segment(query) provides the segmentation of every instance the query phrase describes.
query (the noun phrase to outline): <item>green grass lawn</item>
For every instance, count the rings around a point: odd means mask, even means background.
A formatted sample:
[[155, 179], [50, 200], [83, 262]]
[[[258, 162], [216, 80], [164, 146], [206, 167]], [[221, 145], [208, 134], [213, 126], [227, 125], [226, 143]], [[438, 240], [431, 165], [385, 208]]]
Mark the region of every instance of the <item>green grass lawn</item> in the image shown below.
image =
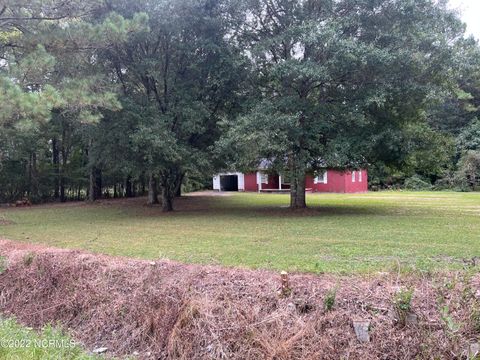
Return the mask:
[[68, 336], [59, 330], [47, 325], [42, 331], [38, 332], [20, 325], [12, 319], [0, 318], [0, 359], [5, 360], [44, 360], [48, 359], [55, 360], [61, 359], [78, 360], [88, 360], [103, 359], [104, 357], [89, 355], [84, 351]]
[[344, 273], [386, 271], [400, 267], [404, 270], [416, 269], [425, 270], [455, 269], [463, 266], [463, 259], [480, 255], [480, 193], [426, 192], [380, 192], [365, 194], [309, 194], [307, 198], [310, 209], [294, 213], [286, 208], [289, 201], [288, 194], [234, 194], [230, 196], [187, 196], [177, 201], [178, 212], [163, 215], [158, 207], [151, 208], [143, 205], [144, 199], [106, 201], [92, 205], [80, 203], [39, 206], [19, 209], [0, 209], [0, 219], [9, 220], [12, 224], [0, 225], [0, 237], [68, 248], [77, 248], [108, 254], [151, 259], [165, 258], [192, 263], [216, 264], [295, 271]]

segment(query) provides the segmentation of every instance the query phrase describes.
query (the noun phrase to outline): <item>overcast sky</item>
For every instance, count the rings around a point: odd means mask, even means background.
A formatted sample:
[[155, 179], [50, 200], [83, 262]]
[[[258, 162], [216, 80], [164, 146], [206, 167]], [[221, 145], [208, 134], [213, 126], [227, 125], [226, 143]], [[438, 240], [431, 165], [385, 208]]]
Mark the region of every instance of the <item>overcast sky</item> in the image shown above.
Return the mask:
[[476, 38], [476, 39], [480, 40], [480, 0], [449, 0], [451, 7], [460, 10], [462, 18], [465, 23], [467, 23], [467, 34], [473, 34]]

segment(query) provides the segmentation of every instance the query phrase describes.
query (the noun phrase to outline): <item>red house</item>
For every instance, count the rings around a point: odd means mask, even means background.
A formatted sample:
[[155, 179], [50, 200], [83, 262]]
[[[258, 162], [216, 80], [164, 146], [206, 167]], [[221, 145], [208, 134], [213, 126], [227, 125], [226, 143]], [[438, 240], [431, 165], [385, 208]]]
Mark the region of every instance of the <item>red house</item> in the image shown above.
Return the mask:
[[[213, 177], [213, 189], [217, 191], [236, 191], [259, 192], [287, 192], [291, 188], [288, 179], [279, 174], [269, 172], [265, 170], [259, 170], [259, 171], [247, 173], [234, 172], [222, 173], [218, 174]], [[323, 170], [315, 176], [307, 175], [306, 180], [306, 190], [312, 192], [339, 193], [360, 193], [368, 191], [368, 175], [366, 169], [347, 171], [328, 169]]]

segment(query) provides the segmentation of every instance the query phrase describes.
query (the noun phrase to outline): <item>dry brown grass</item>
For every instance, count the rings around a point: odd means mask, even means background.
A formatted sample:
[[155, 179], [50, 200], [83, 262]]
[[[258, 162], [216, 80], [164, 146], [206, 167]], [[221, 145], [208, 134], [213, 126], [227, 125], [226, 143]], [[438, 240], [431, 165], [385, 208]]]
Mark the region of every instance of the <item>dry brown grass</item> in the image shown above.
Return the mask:
[[[425, 358], [451, 359], [466, 356], [467, 345], [480, 337], [471, 320], [472, 309], [479, 306], [480, 277], [462, 272], [424, 277], [410, 275], [406, 277], [385, 273], [367, 277], [343, 277], [290, 274], [291, 295], [285, 297], [279, 296], [280, 276], [275, 272], [233, 269], [211, 266], [186, 265], [164, 261], [155, 263], [90, 254], [78, 251], [58, 250], [0, 240], [0, 254], [7, 259], [8, 269], [0, 275], [0, 311], [6, 315], [14, 315], [24, 325], [39, 327], [47, 323], [59, 323], [89, 348], [107, 346], [111, 354], [126, 355], [138, 352], [140, 358], [150, 359], [361, 359], [404, 359]], [[396, 323], [392, 301], [400, 286], [416, 288], [412, 306], [419, 319], [418, 325], [402, 327]], [[371, 320], [371, 342], [363, 345], [357, 341], [352, 326], [352, 319]], [[329, 290], [338, 286], [335, 304], [331, 311], [325, 311], [323, 301]], [[460, 329], [450, 329], [440, 311], [441, 306], [448, 306], [448, 316]]]

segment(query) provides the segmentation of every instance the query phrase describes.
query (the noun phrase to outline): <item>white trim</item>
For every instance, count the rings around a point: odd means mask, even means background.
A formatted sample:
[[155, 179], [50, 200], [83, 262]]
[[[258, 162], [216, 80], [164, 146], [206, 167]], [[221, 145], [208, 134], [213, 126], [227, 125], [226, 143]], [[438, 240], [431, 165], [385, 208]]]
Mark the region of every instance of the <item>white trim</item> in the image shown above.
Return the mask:
[[314, 179], [314, 184], [328, 184], [328, 170], [327, 170], [323, 171], [323, 173], [321, 179], [320, 176], [317, 175]]
[[262, 171], [261, 176], [261, 180], [262, 184], [268, 184], [269, 182], [269, 177], [268, 173], [263, 173]]
[[262, 189], [261, 174], [258, 170], [256, 173], [256, 181], [258, 189], [258, 192], [261, 192]]
[[269, 177], [268, 173], [263, 172], [259, 171], [257, 173], [257, 183], [258, 185], [263, 184], [268, 184], [269, 182]]
[[352, 171], [352, 183], [355, 183], [356, 181], [356, 171]]
[[362, 182], [362, 170], [359, 170], [358, 173], [358, 182]]
[[238, 190], [241, 191], [245, 191], [245, 183], [244, 174], [242, 173], [237, 173], [238, 179]]
[[220, 175], [217, 175], [213, 176], [213, 190], [220, 191], [220, 186], [221, 188], [220, 181]]
[[237, 172], [226, 172], [224, 173], [220, 173], [213, 176], [213, 190], [220, 191], [221, 189], [221, 176], [227, 176], [236, 175], [238, 178], [238, 191], [245, 191], [245, 176], [243, 173]]

